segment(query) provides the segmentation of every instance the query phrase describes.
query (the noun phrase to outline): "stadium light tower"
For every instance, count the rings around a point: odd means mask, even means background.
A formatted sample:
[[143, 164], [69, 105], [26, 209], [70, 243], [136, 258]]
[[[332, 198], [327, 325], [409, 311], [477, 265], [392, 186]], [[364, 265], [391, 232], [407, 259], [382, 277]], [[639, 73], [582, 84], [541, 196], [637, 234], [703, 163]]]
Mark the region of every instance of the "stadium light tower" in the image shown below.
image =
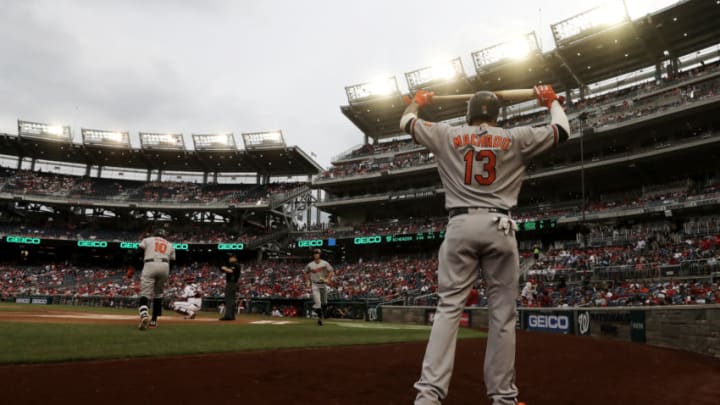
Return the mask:
[[81, 128], [81, 132], [83, 144], [88, 145], [96, 145], [109, 147], [130, 148], [129, 132], [125, 131], [113, 131]]
[[405, 75], [408, 87], [411, 92], [421, 87], [435, 82], [450, 81], [465, 76], [463, 65], [460, 57], [458, 57], [449, 61], [432, 65], [406, 73]]
[[345, 88], [348, 100], [350, 104], [368, 100], [377, 97], [383, 97], [395, 95], [399, 96], [400, 95], [396, 78], [394, 76], [386, 78], [349, 86]]
[[535, 32], [531, 32], [522, 36], [472, 53], [472, 57], [476, 71], [480, 72], [492, 66], [502, 62], [513, 61], [518, 61], [526, 58], [540, 50]]
[[71, 128], [68, 126], [41, 123], [18, 120], [18, 136], [26, 138], [31, 138], [61, 142], [72, 142], [72, 135]]
[[245, 149], [250, 150], [269, 148], [285, 148], [286, 145], [283, 134], [281, 130], [272, 130], [270, 131], [248, 133], [242, 133], [242, 137], [245, 145]]
[[624, 0], [614, 0], [606, 2], [602, 5], [586, 11], [552, 25], [551, 28], [556, 44], [560, 45], [581, 34], [592, 30], [606, 28], [622, 23], [629, 22], [629, 18]]
[[229, 132], [220, 132], [222, 133], [206, 134], [192, 134], [193, 143], [196, 150], [236, 150], [236, 145], [233, 133]]
[[163, 149], [183, 151], [185, 150], [185, 145], [183, 135], [180, 133], [162, 133], [140, 132], [139, 135], [142, 149]]

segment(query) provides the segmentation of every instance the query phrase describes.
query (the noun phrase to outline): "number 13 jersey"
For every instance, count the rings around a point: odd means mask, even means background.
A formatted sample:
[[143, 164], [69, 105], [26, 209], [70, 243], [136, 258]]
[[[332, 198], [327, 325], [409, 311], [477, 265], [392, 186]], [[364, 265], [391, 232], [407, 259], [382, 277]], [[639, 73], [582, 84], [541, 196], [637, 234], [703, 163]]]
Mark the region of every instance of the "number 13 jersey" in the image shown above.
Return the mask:
[[410, 134], [416, 142], [428, 148], [436, 157], [439, 172], [446, 195], [445, 205], [447, 209], [462, 207], [489, 207], [509, 210], [517, 205], [517, 200], [528, 161], [532, 158], [556, 145], [558, 141], [558, 128], [553, 124], [536, 127], [525, 126], [512, 128], [508, 130], [483, 124], [479, 126], [452, 126], [442, 123], [434, 123], [419, 119], [414, 119], [409, 123]]

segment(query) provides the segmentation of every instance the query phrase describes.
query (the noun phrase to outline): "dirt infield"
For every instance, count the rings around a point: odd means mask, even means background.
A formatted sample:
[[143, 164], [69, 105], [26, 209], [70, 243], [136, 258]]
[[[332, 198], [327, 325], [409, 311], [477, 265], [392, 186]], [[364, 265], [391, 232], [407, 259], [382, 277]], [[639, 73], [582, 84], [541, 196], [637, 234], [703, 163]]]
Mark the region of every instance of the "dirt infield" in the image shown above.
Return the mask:
[[[280, 350], [196, 356], [33, 365], [0, 366], [0, 402], [4, 404], [118, 404], [139, 403], [162, 404], [343, 404], [411, 404], [414, 394], [412, 385], [418, 376], [425, 343], [382, 345], [300, 350]], [[518, 338], [518, 382], [522, 399], [530, 405], [687, 404], [720, 404], [720, 361], [687, 353], [635, 344], [581, 337], [522, 332]], [[482, 383], [482, 364], [486, 340], [472, 339], [459, 341], [455, 372], [446, 404], [487, 404]], [[134, 319], [84, 319], [98, 314], [84, 314], [77, 318], [66, 318], [68, 322], [122, 322], [135, 323]], [[2, 317], [13, 316], [5, 312]]]
[[[138, 316], [127, 314], [104, 314], [85, 312], [42, 310], [35, 309], [31, 311], [0, 312], [0, 322], [46, 323], [79, 324], [122, 324], [133, 325], [138, 323]], [[166, 310], [161, 318], [163, 324], [184, 324], [188, 325], [208, 323], [209, 322], [220, 325], [228, 324], [226, 323], [218, 323], [216, 317], [199, 317], [190, 321], [185, 319], [181, 316], [173, 313], [172, 311]], [[235, 325], [250, 322], [249, 318], [245, 318], [239, 317], [234, 323]]]

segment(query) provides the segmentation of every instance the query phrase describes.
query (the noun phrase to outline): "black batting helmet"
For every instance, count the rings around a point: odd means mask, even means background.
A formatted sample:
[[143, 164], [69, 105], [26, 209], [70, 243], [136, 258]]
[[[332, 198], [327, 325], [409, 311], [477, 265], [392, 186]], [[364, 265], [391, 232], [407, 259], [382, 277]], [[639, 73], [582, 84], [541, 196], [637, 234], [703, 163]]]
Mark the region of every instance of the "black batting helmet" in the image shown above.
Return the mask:
[[163, 228], [157, 228], [152, 232], [153, 236], [156, 236], [163, 237], [167, 236], [167, 231]]
[[469, 126], [474, 120], [481, 120], [487, 122], [496, 122], [500, 109], [500, 102], [497, 96], [493, 92], [487, 91], [479, 91], [474, 94], [469, 101], [466, 117], [466, 121]]
[[322, 251], [319, 249], [313, 249], [313, 252], [312, 250], [313, 255], [316, 254], [322, 254]]

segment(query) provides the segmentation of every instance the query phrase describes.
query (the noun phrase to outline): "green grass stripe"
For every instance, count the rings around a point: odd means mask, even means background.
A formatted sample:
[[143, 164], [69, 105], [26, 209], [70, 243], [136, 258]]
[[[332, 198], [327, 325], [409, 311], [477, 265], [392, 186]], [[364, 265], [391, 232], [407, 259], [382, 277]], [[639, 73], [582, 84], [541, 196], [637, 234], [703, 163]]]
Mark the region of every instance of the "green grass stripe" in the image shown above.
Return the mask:
[[[380, 324], [357, 322], [359, 324], [376, 326], [351, 328], [338, 326], [338, 322], [328, 321], [327, 325], [320, 327], [311, 321], [297, 320], [295, 324], [281, 325], [173, 324], [161, 324], [158, 329], [141, 332], [132, 325], [51, 324], [18, 323], [0, 322], [0, 363], [31, 363], [161, 356], [286, 348], [303, 348], [422, 341], [426, 341], [429, 335], [429, 328], [409, 328], [404, 324], [392, 329], [379, 328]], [[460, 338], [478, 338], [485, 335], [475, 330], [460, 329]]]
[[0, 303], [0, 312], [45, 312], [49, 311], [54, 312], [79, 312], [88, 313], [111, 314], [120, 314], [124, 315], [131, 314], [137, 314], [137, 308], [120, 308], [102, 307], [63, 305], [38, 305], [26, 304], [4, 303]]

